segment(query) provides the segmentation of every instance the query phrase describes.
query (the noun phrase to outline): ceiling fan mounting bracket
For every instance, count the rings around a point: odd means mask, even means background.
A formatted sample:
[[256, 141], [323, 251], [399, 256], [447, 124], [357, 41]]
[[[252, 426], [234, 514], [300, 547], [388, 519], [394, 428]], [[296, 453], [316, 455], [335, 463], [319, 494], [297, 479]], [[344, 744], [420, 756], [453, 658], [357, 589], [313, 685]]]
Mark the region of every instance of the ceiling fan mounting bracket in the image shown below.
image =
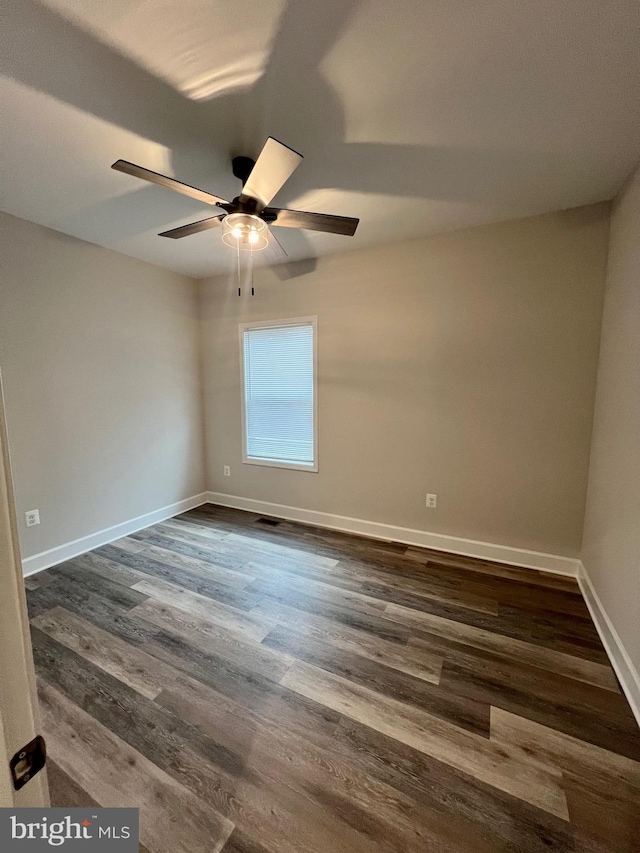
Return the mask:
[[242, 181], [243, 187], [246, 182], [252, 170], [255, 165], [255, 161], [251, 158], [243, 156], [237, 156], [232, 159], [232, 169], [234, 176]]

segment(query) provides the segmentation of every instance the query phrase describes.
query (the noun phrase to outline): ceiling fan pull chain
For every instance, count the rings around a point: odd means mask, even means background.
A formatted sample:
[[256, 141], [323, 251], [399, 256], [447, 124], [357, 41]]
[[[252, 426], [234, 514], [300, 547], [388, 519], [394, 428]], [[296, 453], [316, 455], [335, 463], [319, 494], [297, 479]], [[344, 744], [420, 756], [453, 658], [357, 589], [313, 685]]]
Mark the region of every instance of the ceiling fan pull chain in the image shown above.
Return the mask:
[[240, 249], [238, 243], [237, 250], [237, 264], [238, 286], [238, 296], [241, 296], [241, 278], [240, 255]]
[[251, 248], [250, 255], [250, 269], [251, 291], [251, 296], [255, 295], [254, 287], [253, 270], [253, 248]]

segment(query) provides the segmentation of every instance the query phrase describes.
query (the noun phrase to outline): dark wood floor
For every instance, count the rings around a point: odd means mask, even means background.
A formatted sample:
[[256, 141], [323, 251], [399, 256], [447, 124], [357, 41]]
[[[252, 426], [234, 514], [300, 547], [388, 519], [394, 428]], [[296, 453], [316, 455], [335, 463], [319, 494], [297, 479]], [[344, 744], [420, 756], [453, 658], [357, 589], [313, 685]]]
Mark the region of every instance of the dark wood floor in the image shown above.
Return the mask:
[[26, 580], [49, 764], [53, 805], [140, 806], [142, 849], [157, 853], [414, 853], [460, 851], [547, 851], [622, 852], [640, 850], [640, 732], [613, 673], [574, 580], [350, 536], [221, 508], [201, 507]]

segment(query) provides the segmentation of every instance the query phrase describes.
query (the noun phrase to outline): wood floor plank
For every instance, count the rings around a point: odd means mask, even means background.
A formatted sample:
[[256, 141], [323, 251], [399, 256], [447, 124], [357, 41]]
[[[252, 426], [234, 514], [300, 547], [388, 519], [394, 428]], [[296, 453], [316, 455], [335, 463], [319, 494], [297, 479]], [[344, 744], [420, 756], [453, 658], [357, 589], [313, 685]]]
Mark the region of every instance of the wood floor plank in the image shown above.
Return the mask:
[[194, 678], [188, 678], [178, 684], [168, 685], [156, 699], [156, 703], [185, 719], [190, 719], [204, 731], [209, 731], [216, 741], [232, 752], [244, 756], [251, 752], [256, 729], [260, 726], [278, 726], [296, 738], [324, 745], [331, 742], [341, 718], [339, 714], [324, 706], [279, 685], [275, 685], [264, 691], [260, 701], [247, 701], [247, 695], [233, 689], [225, 691], [224, 684], [213, 678], [207, 679], [210, 683], [206, 684]]
[[51, 808], [70, 808], [103, 807], [80, 786], [77, 781], [64, 771], [49, 755], [46, 762]]
[[279, 626], [294, 626], [297, 632], [307, 637], [327, 643], [343, 651], [354, 653], [425, 681], [435, 684], [439, 682], [444, 655], [423, 650], [416, 651], [399, 642], [390, 642], [374, 634], [353, 628], [325, 617], [302, 612], [267, 598], [251, 612], [262, 615]]
[[159, 578], [181, 586], [182, 588], [213, 599], [238, 609], [249, 610], [261, 600], [262, 595], [249, 592], [246, 587], [230, 586], [216, 579], [212, 566], [208, 576], [199, 572], [195, 573], [189, 569], [170, 566], [152, 557], [146, 552], [133, 554], [121, 551], [111, 546], [104, 546], [99, 552], [105, 556], [142, 574], [142, 578], [138, 577], [136, 582], [143, 580]]
[[155, 698], [174, 674], [170, 667], [164, 665], [119, 638], [60, 607], [57, 607], [47, 611], [32, 621], [33, 625], [67, 647], [143, 695], [151, 699]]
[[24, 579], [25, 588], [29, 591], [33, 591], [52, 582], [53, 578], [49, 573], [43, 572], [42, 572], [28, 576]]
[[[327, 850], [385, 853], [388, 849], [419, 853], [423, 848], [403, 845], [401, 849], [396, 840], [389, 849], [356, 826], [311, 797], [309, 791], [301, 788], [290, 773], [293, 761], [299, 770], [295, 778], [311, 779], [318, 771], [302, 760], [300, 749], [320, 735], [317, 726], [292, 728], [291, 719], [263, 703], [252, 712], [202, 685], [190, 681], [184, 690], [163, 692], [158, 699], [166, 707], [178, 713], [190, 724], [196, 726], [204, 735], [219, 738], [226, 748], [244, 757], [244, 772], [233, 779], [188, 747], [180, 750], [171, 764], [171, 773], [254, 837], [267, 837], [273, 850], [284, 853], [297, 853], [301, 850], [322, 853]], [[289, 744], [286, 757], [281, 754], [280, 743]], [[315, 758], [321, 769], [327, 758]], [[280, 742], [273, 737], [276, 731], [281, 731]], [[216, 706], [216, 714], [212, 716], [211, 707]]]
[[[180, 524], [172, 525], [165, 523], [154, 525], [154, 533], [155, 535], [169, 538], [175, 542], [196, 547], [208, 547], [212, 542], [220, 542], [225, 539], [228, 534], [216, 531], [205, 531], [204, 535], [201, 531], [191, 529], [185, 524]], [[141, 532], [141, 538], [144, 542], [143, 535]]]
[[242, 634], [224, 628], [210, 620], [192, 615], [169, 605], [150, 599], [129, 612], [132, 619], [140, 620], [144, 623], [195, 643], [201, 650], [219, 655], [244, 666], [274, 681], [279, 681], [295, 659], [287, 654], [256, 642], [247, 641]]
[[195, 725], [202, 731], [210, 735], [231, 753], [242, 756], [244, 762], [252, 754], [258, 730], [264, 733], [270, 739], [275, 728], [284, 734], [291, 736], [293, 742], [300, 740], [315, 744], [322, 749], [331, 744], [341, 719], [340, 714], [280, 686], [263, 695], [262, 702], [248, 703], [232, 691], [230, 695], [195, 679], [186, 679], [178, 684], [169, 684], [156, 699], [156, 703]]
[[393, 621], [386, 618], [386, 611], [366, 612], [341, 604], [339, 599], [332, 601], [292, 589], [275, 585], [266, 585], [259, 588], [264, 592], [265, 598], [252, 612], [260, 612], [267, 600], [286, 606], [300, 612], [296, 620], [303, 622], [307, 620], [307, 614], [324, 617], [337, 623], [369, 634], [390, 642], [405, 645], [410, 635], [410, 631]]
[[[534, 584], [521, 582], [514, 584], [500, 584], [499, 589], [495, 593], [501, 604], [511, 605], [537, 612], [571, 615], [592, 624], [590, 615], [586, 604], [579, 591], [572, 591], [557, 589], [542, 588]], [[484, 585], [484, 589], [494, 588]]]
[[79, 565], [70, 560], [50, 570], [55, 580], [51, 586], [59, 590], [65, 587], [70, 595], [73, 595], [72, 587], [78, 587], [81, 594], [91, 593], [125, 610], [137, 605], [145, 599], [145, 595], [95, 572], [88, 572]]
[[[502, 630], [498, 630], [498, 625], [491, 626], [493, 630], [536, 643], [543, 646], [566, 652], [595, 662], [608, 663], [608, 659], [592, 621], [565, 613], [560, 614], [505, 604], [500, 602], [497, 621], [503, 626]], [[525, 630], [521, 633], [518, 628], [519, 624], [525, 626]]]
[[[104, 768], [123, 774], [122, 802], [133, 806], [140, 792], [150, 815], [162, 812], [170, 830], [147, 824], [141, 853], [165, 853], [174, 835], [189, 839], [189, 853], [208, 853], [221, 845], [229, 853], [636, 853], [640, 827], [640, 732], [612, 671], [575, 579], [358, 536], [226, 508], [204, 505], [26, 579], [34, 658], [41, 686], [51, 694], [43, 733], [52, 744], [51, 783], [69, 804], [105, 804], [119, 781]], [[191, 821], [197, 813], [214, 831], [191, 839]]]
[[361, 589], [369, 588], [369, 594], [377, 595], [388, 602], [392, 601], [395, 594], [405, 594], [422, 599], [447, 602], [464, 606], [465, 602], [476, 603], [478, 609], [496, 613], [503, 588], [486, 582], [483, 576], [481, 582], [462, 580], [448, 574], [430, 572], [428, 567], [396, 560], [397, 565], [393, 567], [372, 566], [363, 561], [357, 562], [342, 559], [331, 571], [330, 583], [349, 583]]
[[173, 538], [188, 537], [192, 536], [197, 537], [194, 541], [202, 542], [202, 539], [217, 542], [226, 538], [228, 534], [225, 532], [208, 529], [196, 524], [191, 523], [183, 519], [178, 519], [172, 518], [158, 524], [153, 527], [162, 534]]
[[390, 596], [389, 602], [411, 610], [442, 617], [451, 621], [538, 646], [607, 665], [608, 660], [592, 624], [568, 615], [558, 618], [553, 614], [540, 613], [500, 604], [494, 613], [473, 608], [465, 608], [449, 602], [432, 600], [400, 594]]
[[430, 602], [434, 602], [489, 614], [498, 615], [498, 600], [468, 592], [457, 592], [453, 590], [430, 591], [425, 588], [416, 593], [391, 587], [387, 584], [368, 581], [362, 585], [363, 592], [367, 595], [386, 602], [393, 602], [421, 610], [429, 607]]
[[296, 662], [282, 679], [282, 684], [353, 719], [363, 723], [460, 770], [562, 818], [568, 819], [566, 798], [559, 784], [561, 774], [547, 771], [541, 766], [529, 762], [524, 752], [515, 748], [513, 752], [495, 747], [485, 740], [433, 716], [310, 665]]
[[249, 836], [244, 832], [236, 828], [231, 835], [223, 849], [223, 853], [273, 853], [273, 850], [270, 850], [262, 844]]
[[[296, 538], [293, 542], [288, 534], [284, 535], [279, 527], [275, 530], [270, 528], [250, 529], [238, 531], [227, 525], [228, 535], [224, 541], [219, 543], [216, 549], [217, 553], [232, 556], [238, 561], [259, 559], [268, 562], [305, 566], [329, 570], [337, 563], [337, 557], [327, 556], [326, 549], [315, 547], [304, 539]], [[335, 549], [328, 549], [333, 553]]]
[[132, 534], [132, 538], [146, 542], [149, 546], [151, 545], [185, 556], [194, 558], [213, 565], [242, 572], [243, 567], [249, 561], [248, 559], [240, 560], [237, 553], [232, 550], [225, 550], [220, 544], [213, 553], [209, 543], [203, 542], [198, 545], [181, 541], [171, 537], [160, 535], [152, 528]]
[[114, 582], [130, 587], [140, 580], [145, 578], [144, 574], [120, 562], [108, 558], [97, 551], [93, 551], [76, 558], [68, 563], [83, 572], [87, 571], [101, 578], [106, 578]]
[[[34, 660], [39, 678], [51, 684], [68, 698], [160, 767], [167, 770], [177, 753], [187, 743], [194, 745], [213, 760], [233, 773], [241, 772], [242, 763], [239, 758], [200, 734], [130, 687], [38, 629], [32, 626]], [[177, 670], [170, 683], [182, 686], [185, 680]]]
[[264, 640], [263, 644], [289, 654], [299, 660], [309, 663], [361, 685], [426, 711], [485, 737], [489, 737], [489, 705], [462, 697], [456, 698], [440, 690], [432, 684], [349, 651], [341, 651], [315, 637], [310, 637], [293, 629], [283, 627], [274, 629]]
[[[385, 782], [371, 777], [361, 763], [336, 753], [331, 748], [331, 739], [327, 738], [321, 742], [293, 733], [275, 720], [265, 719], [261, 712], [249, 712], [227, 701], [227, 707], [205, 687], [195, 687], [200, 695], [189, 694], [187, 701], [173, 690], [161, 694], [160, 701], [176, 712], [180, 710], [188, 721], [213, 736], [220, 737], [220, 730], [224, 729], [223, 741], [227, 747], [243, 754], [248, 766], [263, 779], [269, 779], [278, 788], [287, 787], [306, 798], [311, 794], [322, 809], [330, 814], [336, 824], [344, 821], [383, 850], [423, 851], [425, 843], [441, 851], [475, 849], [495, 853], [499, 848], [489, 839], [479, 838], [477, 827], [460, 819], [456, 824], [422, 805], [417, 799], [396, 790]], [[220, 712], [213, 718], [210, 712], [213, 703]]]
[[343, 589], [353, 592], [362, 592], [362, 581], [336, 575], [330, 570], [307, 565], [303, 562], [260, 557], [252, 560], [246, 564], [245, 571], [253, 575], [252, 580], [263, 579], [267, 580], [274, 577], [274, 570], [297, 578], [308, 579], [328, 583], [336, 589]]
[[570, 818], [575, 825], [615, 846], [615, 851], [637, 851], [640, 844], [640, 761], [633, 760], [494, 707], [491, 712], [491, 739], [500, 744], [515, 744], [562, 771]]
[[278, 682], [273, 680], [265, 674], [257, 673], [250, 663], [238, 663], [214, 652], [203, 650], [200, 645], [167, 633], [159, 632], [144, 648], [157, 659], [163, 661], [175, 670], [177, 681], [180, 676], [186, 676], [212, 688], [224, 695], [231, 697], [248, 708], [258, 708], [269, 702], [274, 695], [282, 695], [283, 691]]
[[197, 558], [182, 554], [145, 542], [145, 547], [143, 552], [152, 558], [166, 565], [186, 570], [203, 577], [213, 579], [226, 585], [242, 589], [255, 578], [252, 573], [217, 565], [213, 559], [216, 552], [212, 551], [212, 560], [206, 561]]
[[[170, 714], [157, 702], [151, 702], [123, 682], [33, 626], [32, 631], [35, 664], [42, 678], [52, 683], [71, 700], [164, 770], [171, 772], [178, 754], [189, 745], [220, 770], [234, 777], [244, 774], [244, 762], [240, 755], [222, 745], [217, 734], [212, 740], [184, 722], [184, 713]], [[207, 697], [217, 696], [219, 706], [229, 699], [235, 703], [234, 726], [240, 714], [254, 708], [263, 717], [274, 720], [309, 739], [317, 735], [330, 736], [340, 718], [336, 713], [287, 690], [280, 685], [226, 664], [194, 649], [188, 649], [171, 642], [165, 647], [151, 641], [145, 645], [145, 651], [131, 650], [141, 667], [146, 666], [155, 671], [162, 665], [166, 674], [166, 685], [171, 685], [181, 697], [198, 696], [207, 688]], [[154, 653], [160, 656], [151, 662], [148, 655]], [[214, 717], [219, 728], [219, 714]]]
[[[467, 607], [443, 600], [430, 600], [408, 594], [397, 593], [389, 596], [389, 602], [414, 610], [432, 614], [518, 640], [531, 643], [601, 663], [608, 662], [593, 626], [582, 619], [576, 619], [566, 614], [560, 619], [551, 614], [543, 614], [497, 603], [492, 613], [489, 608]], [[372, 585], [365, 585], [366, 590], [372, 590]]]
[[453, 602], [459, 597], [471, 595], [526, 609], [531, 613], [567, 613], [578, 617], [592, 625], [588, 610], [576, 585], [575, 590], [559, 589], [544, 587], [532, 582], [521, 581], [515, 582], [486, 573], [481, 574], [462, 570], [454, 566], [438, 565], [430, 562], [425, 564], [397, 561], [395, 567], [384, 569], [364, 562], [340, 561], [332, 571], [332, 575], [363, 584], [376, 584], [420, 596], [435, 593], [444, 598], [451, 597]]
[[487, 560], [452, 554], [446, 552], [419, 548], [411, 546], [403, 553], [406, 558], [427, 565], [434, 564], [447, 567], [458, 568], [468, 572], [475, 572], [514, 581], [521, 581], [527, 583], [535, 582], [539, 586], [555, 589], [577, 590], [577, 579], [565, 575], [497, 563]]
[[563, 785], [567, 798], [570, 819], [583, 845], [577, 849], [589, 850], [596, 845], [587, 839], [599, 839], [598, 851], [614, 849], [618, 853], [637, 853], [640, 848], [640, 799], [630, 791], [624, 799], [620, 799], [620, 788], [612, 790], [601, 785], [596, 792], [594, 784], [586, 786], [583, 779], [568, 771], [563, 774]]
[[246, 511], [243, 518], [240, 522], [233, 515], [233, 513], [227, 514], [217, 511], [211, 512], [208, 507], [203, 506], [182, 513], [175, 517], [175, 520], [190, 522], [209, 529], [230, 533], [255, 525], [256, 521], [260, 518], [259, 514]]
[[127, 536], [109, 543], [113, 545], [113, 546], [132, 553], [137, 553], [145, 549], [144, 543], [135, 540]]
[[[68, 774], [49, 756], [46, 763], [51, 807], [56, 808], [94, 808], [103, 806], [92, 797]], [[147, 847], [139, 842], [138, 853], [150, 853]]]
[[256, 553], [262, 559], [268, 554], [281, 559], [288, 559], [319, 568], [330, 569], [338, 563], [336, 559], [325, 557], [311, 551], [304, 551], [291, 545], [285, 545], [264, 540], [257, 541], [237, 533], [230, 533], [225, 542], [225, 545], [242, 549], [252, 553]]
[[369, 539], [289, 521], [279, 520], [277, 527], [265, 527], [260, 523], [265, 519], [250, 513], [243, 513], [247, 518], [241, 520], [237, 511], [231, 511], [225, 515], [216, 508], [213, 513], [203, 508], [184, 514], [207, 526], [238, 534], [250, 539], [257, 540], [262, 544], [274, 544], [317, 557], [325, 557], [331, 560], [341, 560], [348, 556], [358, 559], [366, 554], [367, 560], [380, 560], [382, 564], [390, 562], [403, 553], [403, 547], [393, 543]]
[[[131, 608], [144, 601], [148, 598], [137, 591], [130, 591], [123, 586], [125, 597], [118, 603], [113, 600], [89, 591], [80, 584], [72, 583], [62, 578], [55, 578], [47, 585], [29, 593], [27, 600], [28, 611], [30, 618], [34, 618], [46, 610], [56, 606], [62, 606], [81, 615], [85, 615], [97, 624], [114, 631], [126, 631], [132, 624], [127, 622], [126, 614]], [[128, 632], [131, 643], [145, 639], [133, 635], [144, 633], [136, 629], [133, 633]]]
[[[195, 850], [221, 851], [235, 825], [180, 784], [49, 685], [42, 683], [39, 696], [50, 751], [56, 762], [68, 775], [72, 775], [94, 800], [108, 807], [140, 807], [140, 839], [151, 853], [191, 853]], [[183, 830], [186, 824], [190, 829], [188, 834]]]
[[624, 696], [583, 682], [577, 682], [554, 672], [508, 660], [498, 656], [451, 644], [448, 650], [440, 642], [436, 646], [445, 658], [440, 684], [447, 693], [461, 696], [497, 707], [601, 747], [640, 760], [640, 731]]
[[[276, 784], [268, 777], [252, 777], [248, 779], [230, 780], [205, 761], [192, 749], [186, 748], [177, 757], [171, 771], [204, 802], [211, 803], [218, 809], [224, 809], [230, 820], [241, 825], [251, 836], [268, 839], [271, 850], [276, 853], [325, 853], [330, 850], [339, 853], [399, 853], [399, 849], [386, 850], [374, 839], [365, 836], [337, 815], [322, 807], [309, 795], [304, 796], [281, 782]], [[417, 849], [403, 847], [403, 853], [420, 853]]]
[[[264, 703], [244, 703], [236, 696], [221, 692], [213, 686], [196, 680], [190, 680], [184, 693], [173, 685], [167, 687], [158, 698], [158, 703], [176, 712], [184, 707], [184, 717], [203, 731], [207, 732], [230, 750], [243, 756], [245, 760], [250, 760], [256, 739], [260, 737], [269, 743], [276, 733], [276, 740], [289, 735], [296, 744], [300, 739], [311, 741], [323, 747], [330, 743], [340, 718], [338, 714], [280, 686], [268, 695], [264, 694]], [[292, 714], [280, 715], [285, 707], [282, 698], [291, 699]], [[326, 712], [326, 725], [317, 725], [317, 711]], [[274, 704], [277, 708], [277, 714], [269, 713], [269, 708]], [[212, 706], [216, 706], [216, 714], [212, 715], [210, 711]], [[291, 723], [297, 716], [298, 721], [292, 728]]]
[[570, 772], [579, 778], [585, 786], [597, 792], [603, 789], [624, 792], [624, 797], [631, 791], [636, 803], [640, 807], [640, 762], [588, 743], [498, 708], [491, 708], [491, 739], [497, 743], [516, 746], [534, 754], [539, 760], [564, 772]]
[[245, 635], [250, 639], [260, 642], [275, 625], [272, 620], [242, 611], [158, 578], [149, 578], [134, 585], [134, 589], [165, 604], [171, 605], [195, 616], [200, 616], [215, 622], [228, 629]]
[[73, 584], [57, 579], [46, 590], [40, 589], [34, 594], [30, 595], [28, 601], [29, 614], [32, 619], [54, 607], [62, 607], [90, 621], [94, 624], [124, 639], [134, 646], [141, 645], [149, 639], [150, 633], [146, 627], [129, 619], [127, 615], [133, 607], [147, 600], [148, 596], [141, 596], [134, 590], [135, 597], [128, 608], [123, 608], [105, 598], [84, 590], [81, 585]]
[[[589, 661], [509, 637], [435, 615], [417, 611], [390, 603], [385, 610], [385, 617], [403, 626], [438, 635], [457, 642], [500, 653], [528, 664], [555, 671], [566, 676], [617, 692], [619, 687], [612, 670], [609, 666]], [[420, 639], [409, 641], [412, 645], [420, 646]]]
[[252, 592], [262, 597], [269, 595], [275, 598], [281, 598], [283, 594], [293, 596], [297, 594], [310, 597], [316, 602], [325, 602], [329, 605], [335, 605], [348, 609], [352, 612], [379, 617], [384, 613], [386, 602], [361, 593], [335, 587], [328, 583], [319, 582], [311, 579], [303, 579], [273, 570], [269, 579], [260, 578], [254, 581], [246, 588], [245, 592]]
[[453, 824], [461, 821], [475, 827], [477, 836], [493, 839], [496, 850], [521, 851], [528, 853], [541, 853], [574, 851], [574, 833], [567, 821], [502, 791], [367, 726], [345, 717], [341, 720], [332, 740], [333, 748], [354, 764], [362, 763], [369, 774], [414, 797]]

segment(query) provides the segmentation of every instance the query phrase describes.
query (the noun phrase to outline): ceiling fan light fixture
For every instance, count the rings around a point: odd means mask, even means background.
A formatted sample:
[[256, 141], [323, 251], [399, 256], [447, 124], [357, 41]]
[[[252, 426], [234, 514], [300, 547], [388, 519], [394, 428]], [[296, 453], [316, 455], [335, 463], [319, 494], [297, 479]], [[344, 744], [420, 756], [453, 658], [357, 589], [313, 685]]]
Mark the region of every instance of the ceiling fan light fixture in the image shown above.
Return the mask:
[[242, 251], [257, 251], [267, 248], [269, 244], [267, 223], [258, 216], [245, 213], [232, 213], [225, 217], [222, 224], [223, 231], [222, 239], [225, 244]]

